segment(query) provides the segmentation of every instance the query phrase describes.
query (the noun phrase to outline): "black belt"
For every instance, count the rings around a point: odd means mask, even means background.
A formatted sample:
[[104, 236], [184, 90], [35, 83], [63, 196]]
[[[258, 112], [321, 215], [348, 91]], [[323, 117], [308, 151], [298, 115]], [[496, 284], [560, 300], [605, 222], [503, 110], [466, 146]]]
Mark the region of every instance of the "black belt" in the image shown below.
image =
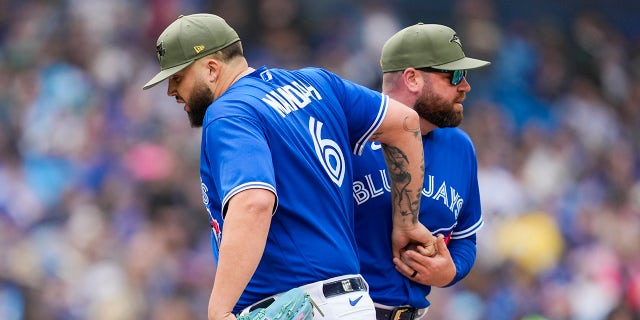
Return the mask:
[[[326, 299], [335, 296], [347, 293], [359, 291], [366, 291], [367, 287], [364, 281], [361, 277], [354, 277], [350, 278], [329, 282], [323, 284], [323, 293]], [[258, 308], [265, 308], [272, 304], [276, 299], [272, 297], [270, 297], [252, 305], [249, 309], [250, 312]]]
[[418, 314], [418, 309], [411, 307], [396, 307], [389, 310], [376, 307], [376, 320], [413, 320]]
[[366, 285], [364, 281], [361, 277], [354, 277], [326, 283], [323, 284], [323, 295], [327, 298], [347, 293], [358, 291], [366, 291], [367, 289]]

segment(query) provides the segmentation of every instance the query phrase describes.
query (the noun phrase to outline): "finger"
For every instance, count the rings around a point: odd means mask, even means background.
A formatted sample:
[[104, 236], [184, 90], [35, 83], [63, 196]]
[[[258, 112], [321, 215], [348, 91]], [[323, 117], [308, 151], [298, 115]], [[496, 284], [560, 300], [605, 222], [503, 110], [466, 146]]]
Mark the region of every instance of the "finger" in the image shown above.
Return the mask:
[[407, 264], [400, 259], [394, 257], [393, 261], [395, 265], [396, 270], [398, 271], [402, 274], [407, 277], [411, 276], [415, 270], [413, 269]]
[[394, 248], [393, 252], [393, 256], [396, 260], [397, 259], [400, 257], [400, 250], [395, 250]]
[[404, 250], [401, 254], [401, 260], [405, 263], [410, 266], [415, 263], [419, 263], [420, 256], [423, 254], [420, 252], [425, 250], [424, 246], [419, 245], [415, 245], [410, 249]]
[[418, 246], [417, 251], [424, 256], [428, 257], [432, 257], [436, 255], [437, 253], [437, 248], [435, 242], [434, 243], [424, 246]]
[[411, 271], [407, 271], [403, 269], [401, 269], [397, 266], [396, 265], [396, 270], [402, 275], [407, 278], [412, 279], [412, 280], [419, 276], [419, 272], [417, 270], [409, 269]]
[[448, 249], [444, 239], [444, 236], [441, 234], [439, 234], [437, 238], [437, 240], [435, 244], [436, 247], [438, 252], [441, 253], [448, 253]]
[[423, 272], [424, 267], [430, 265], [429, 259], [416, 250], [410, 250], [403, 252], [403, 259], [400, 260], [408, 267], [407, 271], [413, 272], [413, 270], [418, 270], [418, 272]]

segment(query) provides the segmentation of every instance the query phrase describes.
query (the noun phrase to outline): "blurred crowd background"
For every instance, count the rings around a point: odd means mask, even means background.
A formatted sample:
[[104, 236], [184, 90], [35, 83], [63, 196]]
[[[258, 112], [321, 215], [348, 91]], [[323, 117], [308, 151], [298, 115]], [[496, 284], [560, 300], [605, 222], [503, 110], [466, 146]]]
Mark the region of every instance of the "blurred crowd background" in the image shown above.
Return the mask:
[[159, 68], [155, 59], [155, 38], [177, 15], [208, 11], [222, 16], [240, 33], [250, 65], [290, 68], [320, 66], [376, 90], [380, 84], [379, 54], [384, 41], [399, 29], [418, 22], [447, 24], [458, 32], [467, 55], [491, 61], [492, 66], [468, 72], [472, 90], [467, 99], [463, 126], [476, 144], [485, 227], [479, 233], [478, 260], [470, 276], [454, 287], [433, 290], [429, 319], [586, 319], [640, 319], [640, 49], [640, 2], [632, 1], [393, 0], [381, 1], [303, 0], [109, 0], [0, 0], [0, 319], [75, 320], [147, 319], [162, 320], [204, 319], [215, 270], [210, 248], [208, 220], [201, 202], [198, 166], [200, 130], [190, 128], [182, 107], [166, 96], [166, 83], [143, 93], [141, 87]]

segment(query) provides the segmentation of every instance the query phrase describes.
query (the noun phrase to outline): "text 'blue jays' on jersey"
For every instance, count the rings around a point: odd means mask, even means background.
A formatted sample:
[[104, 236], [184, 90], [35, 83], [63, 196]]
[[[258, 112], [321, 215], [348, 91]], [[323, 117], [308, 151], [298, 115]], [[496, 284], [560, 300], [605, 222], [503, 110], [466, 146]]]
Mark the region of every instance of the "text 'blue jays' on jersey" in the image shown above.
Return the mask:
[[[411, 305], [417, 308], [424, 308], [430, 305], [426, 297], [430, 291], [430, 286], [424, 286], [410, 280], [395, 270], [390, 239], [392, 224], [390, 184], [383, 156], [378, 143], [369, 143], [361, 156], [354, 156], [354, 173], [353, 194], [355, 201], [356, 236], [361, 262], [361, 273], [370, 285], [370, 294], [374, 302], [389, 306]], [[419, 219], [434, 235], [443, 234], [447, 243], [472, 237], [475, 243], [475, 233], [482, 225], [481, 211], [477, 175], [477, 160], [471, 140], [463, 131], [457, 128], [441, 128], [433, 131], [423, 137], [423, 143], [425, 162], [425, 178], [421, 201]], [[471, 259], [475, 260], [475, 250]], [[471, 266], [474, 261], [468, 261]]]
[[201, 177], [203, 200], [211, 218], [213, 251], [217, 262], [220, 239], [224, 231], [223, 220], [229, 199], [239, 192], [252, 188], [264, 188], [276, 194], [277, 202], [262, 260], [235, 308], [236, 312], [261, 299], [302, 285], [342, 275], [360, 273], [353, 228], [353, 209], [351, 152], [360, 153], [367, 141], [383, 120], [387, 109], [388, 97], [374, 91], [342, 79], [324, 69], [312, 68], [290, 71], [262, 67], [237, 81], [208, 108], [203, 124], [201, 158]]

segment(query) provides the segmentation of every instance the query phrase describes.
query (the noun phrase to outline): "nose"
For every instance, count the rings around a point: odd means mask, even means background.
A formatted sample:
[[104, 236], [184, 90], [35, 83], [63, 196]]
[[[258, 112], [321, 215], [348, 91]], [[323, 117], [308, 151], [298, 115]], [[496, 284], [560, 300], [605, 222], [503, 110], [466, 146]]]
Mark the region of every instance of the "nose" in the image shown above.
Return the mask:
[[471, 87], [469, 81], [468, 83], [467, 78], [465, 75], [462, 80], [458, 85], [458, 90], [461, 91], [467, 92], [471, 91]]
[[170, 78], [168, 81], [168, 86], [167, 95], [170, 96], [177, 96], [177, 93], [176, 86], [173, 80]]

